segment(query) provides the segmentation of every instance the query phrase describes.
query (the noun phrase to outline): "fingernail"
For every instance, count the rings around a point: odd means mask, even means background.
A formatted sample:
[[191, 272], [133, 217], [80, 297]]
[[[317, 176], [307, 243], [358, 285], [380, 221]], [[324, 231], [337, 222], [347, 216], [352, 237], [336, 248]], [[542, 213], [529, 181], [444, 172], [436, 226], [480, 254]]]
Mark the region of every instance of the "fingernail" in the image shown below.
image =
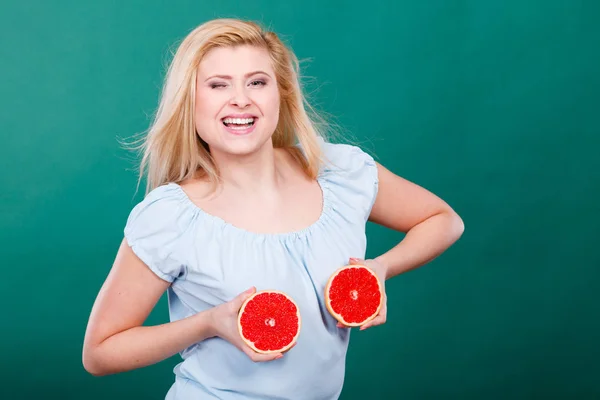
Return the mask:
[[353, 262], [357, 262], [360, 261], [356, 258], [350, 258], [350, 261]]

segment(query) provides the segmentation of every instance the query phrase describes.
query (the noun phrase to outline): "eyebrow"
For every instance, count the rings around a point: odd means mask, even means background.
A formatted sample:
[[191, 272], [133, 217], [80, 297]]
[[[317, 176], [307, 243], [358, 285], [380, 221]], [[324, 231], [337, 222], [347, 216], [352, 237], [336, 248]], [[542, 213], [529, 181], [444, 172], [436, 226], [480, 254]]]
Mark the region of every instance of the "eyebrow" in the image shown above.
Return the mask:
[[[251, 76], [258, 74], [264, 74], [269, 77], [271, 76], [267, 73], [259, 70], [260, 71], [255, 71], [245, 74], [244, 76], [246, 79]], [[225, 75], [213, 75], [205, 80], [205, 82], [213, 78], [218, 78], [231, 80], [232, 78], [231, 76]]]

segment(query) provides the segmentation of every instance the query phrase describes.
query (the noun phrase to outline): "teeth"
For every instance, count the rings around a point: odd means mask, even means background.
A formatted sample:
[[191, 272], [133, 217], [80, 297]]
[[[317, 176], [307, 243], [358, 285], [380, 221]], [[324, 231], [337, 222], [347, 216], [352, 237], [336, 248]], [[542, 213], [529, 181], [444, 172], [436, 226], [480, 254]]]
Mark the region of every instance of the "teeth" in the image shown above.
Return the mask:
[[227, 124], [231, 124], [246, 125], [254, 122], [254, 118], [226, 118], [222, 121]]

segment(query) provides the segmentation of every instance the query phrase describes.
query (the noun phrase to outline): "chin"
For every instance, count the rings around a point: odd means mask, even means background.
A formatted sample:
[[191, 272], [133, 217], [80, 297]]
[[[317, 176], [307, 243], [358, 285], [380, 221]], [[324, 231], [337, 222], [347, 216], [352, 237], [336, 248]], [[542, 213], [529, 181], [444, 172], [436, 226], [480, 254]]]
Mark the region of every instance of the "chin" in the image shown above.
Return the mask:
[[261, 147], [254, 143], [241, 143], [232, 143], [228, 144], [221, 149], [220, 150], [227, 154], [240, 156], [244, 156], [252, 154], [258, 151]]
[[236, 138], [226, 137], [222, 142], [220, 147], [219, 145], [217, 150], [230, 155], [245, 156], [255, 153], [261, 150], [271, 139], [271, 135], [250, 135], [243, 137], [234, 137]]

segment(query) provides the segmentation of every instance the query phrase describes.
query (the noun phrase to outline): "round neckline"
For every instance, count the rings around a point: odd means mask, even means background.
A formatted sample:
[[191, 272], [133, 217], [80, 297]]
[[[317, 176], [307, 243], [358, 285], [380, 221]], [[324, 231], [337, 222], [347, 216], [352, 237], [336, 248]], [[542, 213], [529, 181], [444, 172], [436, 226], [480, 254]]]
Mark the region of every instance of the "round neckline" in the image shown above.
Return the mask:
[[178, 183], [172, 182], [168, 183], [168, 185], [176, 188], [186, 203], [198, 212], [205, 218], [222, 227], [224, 227], [245, 235], [260, 238], [272, 238], [276, 239], [293, 238], [301, 237], [307, 235], [322, 224], [327, 215], [327, 212], [330, 206], [330, 200], [329, 189], [326, 183], [322, 178], [321, 170], [316, 178], [316, 182], [320, 189], [322, 195], [321, 210], [318, 219], [313, 222], [309, 225], [303, 228], [296, 230], [284, 232], [257, 232], [235, 225], [216, 215], [209, 213], [193, 201], [185, 191]]

